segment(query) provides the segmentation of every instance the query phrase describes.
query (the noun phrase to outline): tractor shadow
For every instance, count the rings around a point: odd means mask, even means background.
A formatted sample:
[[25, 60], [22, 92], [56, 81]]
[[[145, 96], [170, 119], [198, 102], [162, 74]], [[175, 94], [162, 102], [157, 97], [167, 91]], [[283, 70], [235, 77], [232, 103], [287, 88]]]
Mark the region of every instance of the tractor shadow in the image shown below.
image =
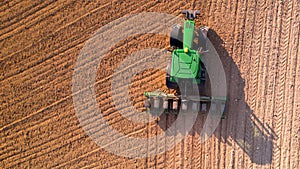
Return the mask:
[[[276, 135], [269, 125], [264, 124], [253, 112], [248, 104], [245, 100], [245, 95], [244, 91], [245, 85], [244, 79], [242, 78], [238, 67], [229, 54], [223, 46], [224, 42], [215, 31], [210, 29], [208, 33], [208, 37], [217, 51], [223, 64], [226, 76], [228, 96], [229, 101], [226, 109], [225, 119], [222, 119], [217, 128], [213, 134], [221, 143], [232, 147], [233, 154], [237, 153], [238, 148], [242, 149], [250, 159], [252, 163], [263, 165], [270, 164], [272, 161], [274, 141], [277, 137]], [[180, 134], [185, 135], [190, 135], [196, 138], [195, 136], [200, 135], [204, 122], [208, 114], [198, 114], [197, 118], [192, 130]], [[176, 115], [166, 114], [168, 115], [163, 114], [160, 118], [165, 120], [158, 121], [158, 125], [165, 131], [172, 123], [169, 119], [176, 119]], [[232, 144], [239, 145], [236, 149]]]

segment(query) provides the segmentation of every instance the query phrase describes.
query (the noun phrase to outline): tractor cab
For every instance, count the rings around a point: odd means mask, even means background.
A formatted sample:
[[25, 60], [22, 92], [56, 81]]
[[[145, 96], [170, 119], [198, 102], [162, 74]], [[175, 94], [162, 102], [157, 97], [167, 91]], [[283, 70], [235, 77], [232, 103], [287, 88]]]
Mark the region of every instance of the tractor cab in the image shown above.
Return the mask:
[[[198, 50], [201, 48], [198, 44], [195, 44], [194, 39], [198, 37], [198, 42], [206, 40], [203, 37], [201, 30], [195, 37], [195, 24], [194, 20], [200, 13], [199, 11], [189, 10], [183, 10], [181, 14], [185, 14], [187, 19], [184, 22], [184, 27], [178, 24], [177, 24], [172, 27], [170, 39], [170, 46], [172, 46], [174, 50], [172, 52], [172, 59], [169, 63], [167, 68], [167, 72], [166, 83], [169, 88], [174, 88], [174, 89], [178, 88], [179, 81], [188, 80], [195, 84], [205, 84], [205, 70], [204, 65], [201, 60], [201, 57]], [[198, 34], [201, 33], [201, 36]]]

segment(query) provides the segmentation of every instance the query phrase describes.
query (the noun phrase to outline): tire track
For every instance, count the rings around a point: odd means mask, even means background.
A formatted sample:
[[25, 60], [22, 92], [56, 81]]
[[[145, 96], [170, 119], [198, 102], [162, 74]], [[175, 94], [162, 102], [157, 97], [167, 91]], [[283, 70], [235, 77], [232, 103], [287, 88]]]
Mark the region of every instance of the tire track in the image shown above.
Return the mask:
[[[174, 153], [174, 147], [171, 148], [169, 145], [174, 145], [175, 143], [175, 136], [173, 137], [168, 137], [166, 140], [166, 150], [169, 150], [165, 152], [167, 153], [166, 154], [165, 167], [166, 168], [170, 169], [174, 167], [171, 166], [174, 166], [175, 162], [174, 159], [175, 159], [174, 155], [173, 151]], [[167, 115], [166, 118], [167, 118], [166, 129], [168, 129], [172, 124], [175, 120], [176, 119], [175, 115], [169, 114], [171, 115]]]
[[[276, 95], [275, 91], [277, 84], [276, 86], [277, 73], [278, 57], [279, 41], [280, 35], [279, 37], [280, 23], [281, 21], [279, 16], [281, 15], [281, 8], [280, 4], [276, 3], [275, 4], [271, 4], [273, 9], [270, 13], [271, 20], [270, 18], [269, 22], [269, 26], [268, 27], [270, 30], [268, 37], [269, 45], [266, 45], [266, 47], [264, 51], [264, 56], [269, 56], [268, 60], [269, 60], [268, 66], [267, 68], [268, 74], [266, 78], [267, 79], [266, 90], [266, 105], [264, 109], [264, 112], [266, 112], [264, 119], [264, 124], [268, 126], [274, 126], [274, 121], [271, 119], [274, 119], [275, 96]], [[264, 136], [263, 140], [265, 144], [266, 145], [261, 145], [264, 147], [264, 151], [261, 152], [262, 154], [261, 164], [265, 164], [267, 163], [266, 167], [271, 167], [272, 163], [268, 164], [269, 161], [272, 162], [273, 150], [274, 149], [273, 145], [269, 145], [268, 143], [273, 144], [273, 140], [277, 136], [270, 135], [266, 135], [264, 129], [260, 129], [263, 131], [260, 133]], [[271, 39], [276, 39], [274, 40]]]
[[285, 103], [286, 107], [285, 107], [283, 116], [284, 122], [283, 121], [284, 126], [282, 130], [283, 135], [281, 145], [281, 160], [282, 168], [290, 168], [291, 160], [291, 142], [292, 140], [291, 135], [293, 130], [292, 125], [293, 127], [293, 122], [294, 116], [293, 112], [294, 90], [294, 86], [293, 82], [294, 82], [296, 68], [295, 65], [297, 59], [294, 54], [295, 54], [295, 50], [298, 47], [294, 47], [295, 40], [297, 36], [299, 29], [299, 24], [296, 28], [293, 26], [295, 22], [293, 21], [297, 18], [295, 18], [295, 2], [291, 1], [288, 5], [289, 13], [288, 17], [289, 29], [289, 35], [287, 53], [287, 65], [289, 65], [286, 70], [287, 71], [286, 78], [287, 82], [285, 85], [285, 93], [287, 97], [286, 96]]
[[194, 129], [195, 135], [193, 141], [194, 139], [193, 146], [193, 150], [194, 154], [193, 156], [194, 158], [193, 165], [194, 163], [193, 168], [201, 168], [201, 167], [203, 163], [202, 157], [203, 153], [203, 148], [200, 142], [200, 135], [199, 135], [201, 131], [203, 124], [204, 118], [202, 114], [198, 114], [196, 121], [194, 125]]
[[[230, 79], [228, 87], [228, 98], [230, 98], [229, 102], [228, 111], [229, 112], [226, 121], [226, 139], [227, 137], [226, 144], [230, 143], [231, 147], [226, 147], [225, 153], [226, 151], [225, 160], [225, 166], [228, 167], [234, 167], [234, 166], [236, 162], [234, 156], [235, 158], [235, 143], [231, 140], [236, 136], [232, 135], [235, 130], [236, 126], [235, 125], [237, 120], [234, 115], [230, 112], [233, 112], [236, 105], [232, 102], [232, 98], [236, 96], [236, 92], [234, 87], [235, 85], [231, 79], [235, 78], [236, 76], [236, 72], [232, 72], [232, 67], [234, 63], [231, 62], [227, 73], [229, 73], [230, 77]], [[231, 56], [232, 54], [232, 60], [237, 63], [235, 64], [239, 66], [239, 57], [236, 55], [234, 55], [235, 45], [236, 38], [234, 33], [238, 33], [236, 26], [237, 21], [239, 12], [238, 7], [239, 6], [241, 2], [236, 2], [232, 0], [228, 3], [228, 7], [231, 12], [229, 13], [230, 19], [227, 23], [231, 25], [230, 26], [229, 30], [231, 31], [227, 33], [229, 37], [228, 41], [230, 46], [231, 46], [229, 50], [228, 48], [228, 52]], [[230, 140], [228, 140], [228, 136], [232, 136]]]
[[233, 130], [235, 134], [232, 136], [234, 141], [233, 146], [236, 147], [234, 151], [234, 168], [240, 167], [244, 167], [244, 156], [245, 152], [242, 150], [246, 149], [243, 147], [244, 143], [244, 135], [245, 131], [236, 126], [241, 126], [243, 129], [245, 125], [245, 113], [243, 112], [243, 108], [245, 103], [243, 101], [245, 96], [243, 94], [239, 94], [239, 91], [243, 91], [244, 83], [243, 77], [240, 73], [235, 71], [235, 69], [239, 69], [243, 66], [243, 55], [244, 49], [242, 48], [245, 44], [245, 36], [246, 16], [248, 9], [248, 0], [240, 2], [236, 6], [235, 22], [234, 33], [232, 34], [233, 38], [232, 57], [235, 58], [237, 67], [235, 68], [235, 65], [232, 65], [230, 71], [233, 76], [232, 80], [235, 79], [239, 79], [240, 82], [233, 82], [229, 85], [234, 86], [239, 86], [238, 90], [233, 88], [231, 88], [235, 91], [229, 92], [235, 97], [231, 99], [235, 99], [235, 103], [230, 106], [232, 110], [239, 110], [235, 116], [233, 120], [235, 124]]
[[[177, 136], [175, 132], [174, 135], [175, 142], [177, 142], [177, 144], [175, 144], [174, 149], [174, 167], [172, 168], [183, 168], [183, 163], [182, 159], [184, 158], [183, 156], [184, 140], [180, 140], [182, 141], [178, 142], [178, 137], [183, 137], [183, 134], [182, 133], [178, 133]], [[183, 121], [178, 121], [177, 125], [176, 126], [176, 131], [179, 128], [178, 125], [182, 127], [183, 125]], [[180, 114], [177, 115], [177, 118], [179, 118], [179, 116], [183, 116], [181, 112]]]
[[[145, 168], [155, 168], [156, 164], [156, 156], [151, 157], [150, 154], [154, 152], [156, 153], [156, 151], [157, 153], [156, 148], [152, 149], [149, 148], [149, 145], [147, 148], [148, 151], [146, 152], [148, 153], [147, 158], [147, 167]], [[155, 124], [157, 124], [157, 120], [154, 124], [152, 123], [152, 124], [150, 123], [148, 124], [147, 129], [148, 129], [147, 132], [149, 134], [148, 138], [150, 135], [154, 136], [152, 135], [156, 136], [157, 134], [157, 126]], [[157, 146], [157, 139], [155, 143]], [[148, 145], [151, 144], [152, 143], [148, 142]]]
[[[267, 75], [268, 69], [268, 60], [265, 55], [264, 51], [266, 46], [269, 46], [269, 42], [267, 38], [270, 36], [269, 26], [270, 14], [270, 1], [266, 1], [266, 7], [264, 10], [264, 23], [262, 35], [262, 43], [259, 48], [259, 56], [260, 64], [259, 62], [258, 72], [262, 72], [258, 74], [258, 87], [256, 93], [259, 99], [256, 100], [256, 106], [254, 110], [258, 113], [255, 116], [259, 119], [257, 120], [262, 120], [262, 123], [264, 123], [265, 118], [265, 111], [264, 111], [266, 103], [266, 97], [267, 93], [266, 88], [268, 73]], [[260, 128], [257, 127], [255, 121], [253, 129], [254, 130], [253, 151], [253, 155], [254, 153], [253, 159], [256, 163], [253, 164], [253, 168], [259, 168], [261, 163], [261, 161], [264, 157], [262, 149], [264, 149], [263, 145], [263, 141], [261, 137], [262, 135]]]
[[[299, 134], [300, 136], [300, 131], [298, 127], [297, 129], [299, 122], [300, 124], [300, 113], [299, 115], [300, 109], [300, 70], [299, 58], [297, 58], [297, 64], [295, 82], [295, 93], [294, 108], [293, 113], [296, 113], [296, 122], [294, 123], [295, 127], [293, 128], [296, 130], [291, 132], [296, 134], [295, 135], [293, 138], [292, 142], [294, 142], [294, 144], [292, 144], [298, 146], [298, 148], [294, 147], [293, 147], [294, 153], [293, 151], [294, 156], [292, 157], [295, 161], [291, 165], [292, 167], [299, 168], [300, 166], [300, 161], [299, 163], [300, 157], [299, 159], [300, 153], [300, 139]], [[299, 36], [300, 36], [298, 33], [298, 47], [297, 51], [298, 55], [295, 56], [299, 56], [300, 46], [300, 40]], [[298, 4], [297, 4], [298, 6], [300, 5]], [[300, 29], [299, 30], [300, 32]]]
[[[218, 126], [213, 133], [215, 135], [212, 135], [210, 139], [207, 141], [208, 143], [206, 146], [204, 143], [205, 157], [205, 163], [203, 164], [211, 163], [203, 167], [218, 168], [220, 161], [221, 156], [220, 154], [221, 150], [220, 148], [221, 140], [216, 138], [219, 134], [220, 135], [221, 130], [220, 128], [222, 123], [220, 120], [220, 122], [218, 125]], [[218, 29], [224, 24], [219, 22], [220, 18], [224, 17], [224, 7], [225, 9], [228, 4], [224, 4], [224, 2], [219, 3], [217, 0], [214, 4], [214, 7], [212, 4], [210, 11], [212, 13], [212, 17], [208, 20], [212, 22], [213, 22], [214, 27], [215, 27]], [[209, 147], [211, 148], [207, 148], [207, 146]], [[216, 10], [211, 10], [214, 9]], [[205, 122], [204, 120], [203, 123]]]
[[[192, 161], [193, 149], [192, 151], [193, 143], [193, 129], [192, 127], [190, 131], [187, 131], [188, 127], [189, 126], [191, 122], [188, 117], [185, 117], [184, 122], [184, 130], [186, 133], [186, 135], [184, 141], [185, 145], [184, 143], [183, 160], [184, 168], [192, 168]], [[183, 116], [193, 116], [188, 113]]]
[[217, 167], [221, 168], [225, 168], [225, 162], [226, 148], [226, 144], [227, 140], [226, 136], [224, 136], [227, 132], [227, 127], [226, 120], [222, 120], [220, 126], [220, 131], [219, 140], [220, 138], [219, 143], [220, 141], [219, 146], [220, 151], [219, 156], [220, 161], [219, 162], [219, 166]]
[[[298, 152], [296, 147], [299, 147], [300, 143], [298, 139], [297, 140], [297, 136], [299, 136], [299, 127], [300, 119], [298, 115], [297, 117], [297, 112], [299, 112], [299, 106], [300, 100], [298, 99], [297, 101], [297, 84], [299, 84], [300, 84], [299, 82], [297, 83], [297, 80], [296, 80], [299, 68], [297, 68], [298, 62], [299, 64], [299, 59], [296, 57], [294, 61], [295, 67], [294, 71], [295, 70], [292, 75], [293, 78], [294, 76], [294, 81], [292, 85], [291, 86], [293, 89], [293, 100], [291, 100], [292, 104], [292, 108], [291, 113], [292, 113], [291, 124], [290, 122], [291, 128], [290, 137], [291, 139], [289, 145], [290, 154], [289, 167], [292, 168], [299, 168], [299, 159], [297, 159], [299, 156]], [[292, 56], [297, 56], [298, 56], [299, 52], [299, 49], [297, 49], [297, 46], [299, 46], [299, 36], [300, 32], [298, 28], [298, 36], [295, 37], [295, 40], [296, 44], [295, 44]], [[296, 32], [295, 35], [297, 35]], [[299, 29], [299, 24], [298, 27]], [[298, 111], [297, 110], [298, 107]]]
[[[226, 120], [230, 118], [225, 118], [227, 119], [222, 120], [219, 126], [221, 127], [219, 137], [219, 152], [221, 153], [215, 153], [219, 155], [220, 156], [215, 158], [220, 158], [219, 162], [219, 167], [215, 167], [218, 168], [225, 168], [226, 164], [226, 151], [228, 144], [227, 128], [229, 123], [229, 122]], [[218, 22], [218, 18], [221, 18], [225, 16], [231, 16], [232, 10], [230, 9], [231, 7], [231, 1], [225, 1], [227, 2], [223, 2], [219, 16], [216, 16]], [[220, 32], [220, 36], [222, 34], [229, 34], [226, 32], [232, 30], [232, 24], [221, 23], [217, 22], [219, 23], [216, 23], [215, 27], [217, 27], [217, 30], [222, 31], [226, 31], [224, 32]], [[229, 68], [225, 66], [230, 64], [229, 63], [227, 59], [226, 61], [221, 59], [223, 63], [224, 68], [227, 75]], [[229, 42], [227, 41], [231, 38], [230, 37], [222, 36], [223, 39], [224, 37], [224, 42]], [[232, 22], [232, 17], [228, 17], [230, 18], [229, 22]], [[227, 76], [226, 80], [229, 81], [228, 77]], [[216, 137], [218, 137], [218, 134], [215, 134]], [[227, 87], [230, 87], [230, 83], [229, 86]], [[217, 14], [212, 14], [215, 15]], [[230, 115], [229, 111], [228, 112]]]
[[275, 127], [275, 131], [278, 135], [280, 139], [276, 141], [276, 146], [274, 151], [275, 159], [274, 164], [276, 168], [282, 167], [282, 151], [281, 147], [283, 143], [283, 137], [284, 133], [283, 131], [283, 127], [281, 127], [285, 125], [285, 111], [286, 103], [285, 105], [286, 95], [285, 93], [286, 89], [286, 85], [285, 87], [287, 70], [288, 54], [289, 44], [290, 32], [289, 28], [290, 22], [290, 16], [289, 16], [291, 12], [291, 1], [284, 3], [284, 5], [283, 14], [281, 37], [280, 44], [279, 59], [280, 61], [278, 67], [279, 65], [278, 73], [279, 71], [279, 81], [276, 83], [279, 84], [279, 88], [277, 92], [277, 100], [276, 105], [279, 107], [276, 107], [276, 114], [278, 117], [278, 123], [276, 129]]
[[299, 56], [300, 36], [300, 18], [299, 14], [300, 10], [299, 11], [300, 4], [298, 1], [294, 1], [294, 5], [292, 17], [291, 33], [292, 35], [290, 41], [291, 45], [291, 49], [290, 54], [292, 58], [291, 60], [290, 79], [291, 83], [289, 89], [291, 94], [290, 97], [290, 104], [291, 120], [290, 124], [291, 128], [291, 130], [289, 130], [290, 134], [289, 147], [289, 155], [290, 153], [289, 160], [289, 168], [299, 168], [300, 162], [296, 159], [300, 157], [298, 156], [297, 155], [297, 149], [294, 147], [299, 147], [300, 143], [298, 139], [297, 141], [297, 136], [299, 136], [299, 124], [300, 120], [299, 116], [297, 116], [296, 106], [300, 107], [299, 106], [300, 101], [297, 102], [297, 84], [300, 84], [300, 83], [297, 83], [297, 74], [298, 74], [297, 70], [297, 65], [299, 65], [299, 58], [296, 56]]
[[[213, 167], [214, 159], [214, 151], [211, 149], [215, 146], [210, 146], [213, 145], [215, 142], [215, 140], [213, 136], [212, 136], [205, 142], [201, 144], [200, 143], [201, 149], [201, 159], [200, 163], [201, 167], [199, 168], [211, 168]], [[216, 1], [218, 0], [212, 0], [207, 3], [209, 3], [208, 12], [207, 26], [219, 26], [216, 23], [218, 19], [217, 19], [220, 14], [220, 10], [219, 3]], [[202, 122], [204, 123], [206, 118], [205, 116]], [[199, 133], [201, 131], [200, 129]]]
[[213, 159], [214, 159], [213, 168], [220, 168], [221, 162], [220, 164], [221, 158], [221, 152], [222, 154], [221, 147], [221, 133], [223, 121], [221, 120], [219, 124], [214, 133], [214, 137], [212, 138], [216, 141], [214, 141], [212, 146], [214, 146], [214, 149], [218, 151], [216, 151], [214, 152]]
[[[275, 111], [275, 119], [277, 123], [275, 129], [274, 129], [278, 136], [279, 136], [279, 140], [276, 141], [276, 145], [274, 151], [274, 156], [273, 160], [274, 164], [274, 167], [279, 168], [280, 166], [281, 151], [280, 147], [281, 137], [282, 137], [281, 132], [283, 123], [282, 118], [283, 120], [283, 114], [285, 95], [284, 91], [285, 89], [285, 81], [287, 58], [286, 52], [288, 44], [287, 40], [288, 40], [289, 36], [287, 28], [287, 23], [285, 19], [282, 19], [282, 31], [279, 44], [280, 44], [279, 57], [278, 71], [279, 75], [279, 79], [277, 83], [278, 85], [276, 92], [277, 93], [276, 98], [275, 106], [277, 111]], [[284, 15], [287, 13], [283, 13], [283, 18], [287, 17]], [[286, 11], [285, 7], [283, 10]]]
[[[252, 85], [251, 84], [251, 78], [250, 73], [247, 73], [246, 77], [245, 78], [245, 101], [244, 108], [241, 109], [244, 110], [245, 115], [245, 119], [244, 132], [245, 130], [244, 139], [244, 146], [243, 144], [244, 151], [247, 155], [248, 156], [244, 155], [244, 167], [246, 168], [250, 168], [252, 167], [251, 156], [251, 146], [253, 142], [253, 123], [250, 115], [252, 111], [248, 103], [251, 103], [251, 95], [250, 93]], [[257, 1], [249, 0], [248, 3], [247, 7], [249, 8], [246, 13], [246, 17], [245, 30], [246, 31], [245, 36], [246, 40], [245, 41], [245, 48], [242, 60], [242, 66], [243, 64], [242, 70], [245, 70], [245, 72], [252, 72], [252, 68], [248, 65], [251, 64], [252, 54], [252, 49], [254, 44], [253, 39], [255, 35], [254, 30], [255, 28], [257, 8]]]
[[[258, 89], [257, 94], [261, 100], [257, 100], [257, 104], [256, 111], [260, 113], [256, 116], [259, 121], [261, 118], [262, 124], [265, 124], [267, 117], [272, 115], [268, 112], [266, 112], [266, 107], [268, 107], [268, 103], [267, 101], [270, 96], [268, 93], [268, 79], [273, 79], [269, 77], [271, 73], [269, 72], [270, 66], [270, 61], [272, 60], [272, 56], [270, 55], [270, 51], [272, 35], [272, 21], [274, 20], [273, 15], [274, 11], [274, 5], [271, 0], [267, 2], [267, 7], [265, 10], [265, 24], [264, 28], [263, 37], [262, 36], [263, 41], [260, 52], [261, 64], [259, 69], [260, 75], [259, 73]], [[258, 155], [253, 159], [256, 162], [253, 167], [258, 168], [263, 164], [267, 167], [268, 164], [265, 163], [270, 160], [265, 161], [266, 159], [271, 158], [271, 154], [264, 154], [269, 147], [267, 139], [264, 134], [262, 129], [256, 125], [256, 121], [254, 124], [254, 145], [253, 145], [255, 149], [253, 153]]]
[[[250, 102], [250, 109], [254, 110], [254, 114], [258, 113], [256, 107], [258, 106], [257, 103], [257, 94], [259, 84], [258, 79], [259, 72], [258, 71], [261, 60], [260, 59], [260, 52], [262, 44], [263, 38], [263, 36], [262, 38], [264, 32], [262, 32], [265, 25], [263, 9], [267, 6], [266, 5], [265, 1], [261, 2], [257, 2], [257, 8], [255, 16], [254, 32], [253, 36], [255, 40], [253, 42], [252, 41], [253, 45], [251, 52], [251, 63], [250, 63], [252, 70], [251, 68], [250, 77], [250, 86], [251, 84], [250, 90], [250, 94], [249, 94], [251, 99]], [[254, 141], [249, 143], [250, 147], [249, 148], [249, 155], [252, 160], [258, 159], [257, 154], [254, 153], [254, 148], [255, 144], [254, 133], [255, 135], [253, 119], [252, 116], [249, 122], [250, 128], [249, 128], [252, 133], [251, 137], [254, 139], [249, 141]], [[253, 167], [254, 164], [250, 164], [250, 167]]]

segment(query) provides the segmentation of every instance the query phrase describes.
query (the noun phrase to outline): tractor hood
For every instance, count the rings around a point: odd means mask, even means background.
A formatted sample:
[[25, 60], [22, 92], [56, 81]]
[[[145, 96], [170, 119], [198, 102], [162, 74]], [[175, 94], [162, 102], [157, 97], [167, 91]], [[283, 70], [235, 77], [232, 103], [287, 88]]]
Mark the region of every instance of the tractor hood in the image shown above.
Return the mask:
[[192, 79], [196, 78], [197, 79], [201, 69], [200, 66], [200, 57], [198, 51], [192, 50], [187, 51], [189, 52], [185, 52], [184, 49], [177, 49], [173, 51], [172, 56], [172, 63], [171, 74], [171, 78], [170, 80], [174, 82], [178, 80], [179, 78], [182, 79]]

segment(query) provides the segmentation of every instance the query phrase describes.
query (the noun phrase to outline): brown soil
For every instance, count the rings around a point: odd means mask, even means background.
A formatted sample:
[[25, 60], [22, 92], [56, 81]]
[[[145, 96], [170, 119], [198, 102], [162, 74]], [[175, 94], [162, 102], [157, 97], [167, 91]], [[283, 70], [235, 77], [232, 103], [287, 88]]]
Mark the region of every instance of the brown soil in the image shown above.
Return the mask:
[[[300, 38], [300, 0], [281, 1], [265, 0], [227, 1], [223, 0], [195, 1], [129, 1], [111, 1], [85, 2], [68, 0], [64, 1], [34, 1], [4, 0], [0, 5], [0, 44], [1, 48], [0, 61], [0, 168], [202, 168], [300, 168], [300, 66], [299, 62]], [[202, 113], [198, 116], [193, 128], [182, 141], [170, 150], [156, 156], [142, 159], [132, 159], [114, 155], [97, 146], [82, 128], [75, 113], [72, 97], [72, 76], [76, 60], [86, 41], [101, 27], [125, 15], [152, 11], [179, 15], [181, 9], [200, 9], [202, 15], [196, 20], [197, 26], [203, 25], [210, 26], [209, 37], [217, 50], [224, 66], [227, 79], [229, 104], [227, 113], [210, 139], [204, 143], [199, 144], [198, 140], [206, 115]], [[168, 37], [147, 34], [128, 38], [125, 42], [121, 42], [104, 58], [97, 76], [95, 88], [98, 102], [107, 121], [119, 131], [134, 137], [150, 137], [162, 132], [176, 119], [176, 115], [162, 115], [158, 121], [147, 124], [136, 124], [122, 117], [114, 107], [111, 96], [111, 76], [118, 65], [128, 55], [139, 50], [152, 47], [161, 48], [168, 48]], [[139, 110], [143, 110], [143, 91], [157, 89], [166, 90], [164, 71], [150, 69], [135, 76], [130, 86], [130, 96], [134, 106]], [[169, 138], [164, 141], [171, 144], [175, 139]]]

